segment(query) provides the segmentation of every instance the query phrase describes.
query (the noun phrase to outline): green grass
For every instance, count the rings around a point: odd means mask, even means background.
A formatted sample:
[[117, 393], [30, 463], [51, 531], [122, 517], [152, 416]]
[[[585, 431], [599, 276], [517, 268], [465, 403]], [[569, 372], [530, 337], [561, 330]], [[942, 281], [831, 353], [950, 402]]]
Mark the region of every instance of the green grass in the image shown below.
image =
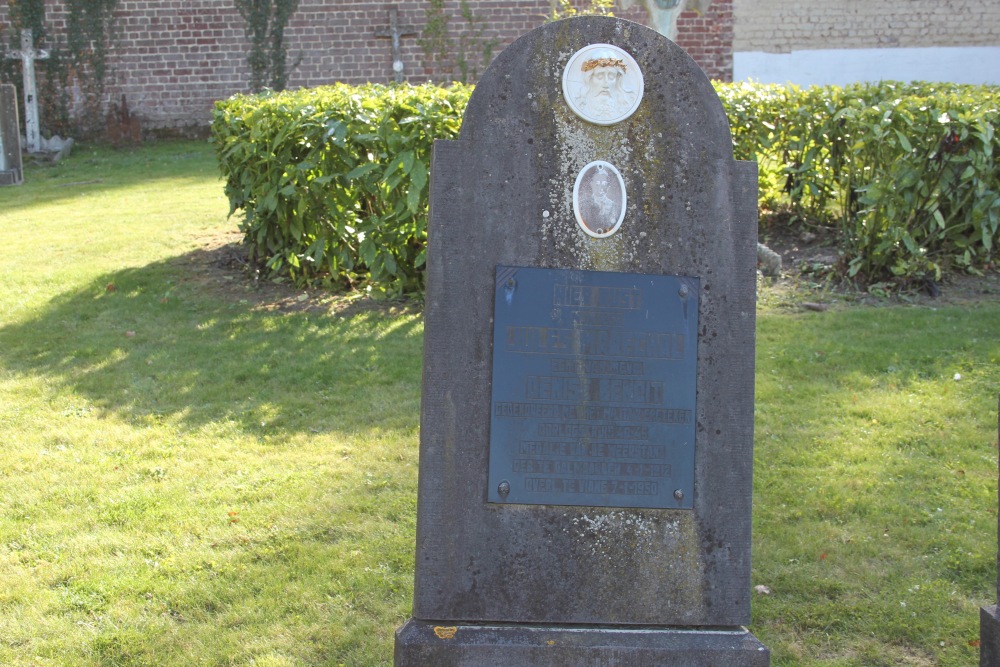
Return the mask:
[[376, 665], [389, 660], [393, 627], [406, 618], [411, 598], [421, 331], [419, 316], [341, 316], [256, 311], [190, 275], [205, 237], [232, 226], [209, 146], [179, 143], [129, 152], [81, 152], [59, 168], [30, 170], [24, 188], [0, 190], [0, 220], [6, 252], [0, 257], [0, 429], [4, 440], [0, 464], [0, 664], [9, 665]]
[[996, 594], [997, 393], [1000, 384], [1000, 308], [995, 304], [967, 309], [863, 308], [799, 315], [763, 312], [759, 324], [756, 434], [754, 580], [773, 589], [771, 595], [755, 597], [754, 628], [773, 651], [776, 665], [822, 664], [827, 665], [977, 665], [978, 606], [992, 604]]
[[[412, 585], [422, 326], [419, 315], [254, 309], [252, 294], [213, 285], [205, 276], [205, 240], [233, 227], [209, 145], [178, 142], [123, 152], [83, 149], [58, 167], [29, 169], [24, 187], [0, 189], [0, 438], [0, 665], [391, 665], [393, 631], [409, 614]], [[996, 404], [1000, 378], [1000, 304], [972, 308], [854, 307], [809, 314], [763, 305], [759, 319], [753, 584], [769, 586], [770, 595], [755, 595], [752, 630], [773, 650], [773, 665], [973, 665], [977, 662], [978, 606], [996, 601]]]

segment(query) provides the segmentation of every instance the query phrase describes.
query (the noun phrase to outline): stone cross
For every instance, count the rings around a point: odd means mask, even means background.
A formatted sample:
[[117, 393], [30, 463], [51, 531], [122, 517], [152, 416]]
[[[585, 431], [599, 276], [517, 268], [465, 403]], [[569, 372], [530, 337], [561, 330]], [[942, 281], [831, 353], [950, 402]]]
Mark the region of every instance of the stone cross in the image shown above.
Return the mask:
[[22, 59], [25, 111], [26, 148], [29, 153], [35, 153], [41, 150], [36, 86], [35, 77], [34, 61], [38, 59], [48, 59], [49, 53], [45, 50], [34, 48], [32, 30], [26, 29], [21, 31], [21, 49], [6, 53], [9, 59]]
[[390, 23], [388, 27], [380, 28], [376, 30], [375, 35], [379, 38], [391, 38], [392, 42], [392, 49], [394, 80], [398, 83], [404, 82], [404, 65], [402, 60], [401, 43], [401, 38], [405, 36], [416, 35], [418, 31], [415, 26], [410, 25], [400, 26], [398, 19], [398, 9], [393, 5], [389, 10]]

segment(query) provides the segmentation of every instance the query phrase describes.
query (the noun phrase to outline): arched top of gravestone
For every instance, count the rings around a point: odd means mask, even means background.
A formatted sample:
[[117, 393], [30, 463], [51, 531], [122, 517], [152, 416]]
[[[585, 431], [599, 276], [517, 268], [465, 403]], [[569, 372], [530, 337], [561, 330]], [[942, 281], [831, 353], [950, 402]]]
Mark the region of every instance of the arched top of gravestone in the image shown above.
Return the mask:
[[[466, 110], [460, 139], [487, 144], [533, 143], [537, 137], [544, 143], [567, 124], [580, 124], [587, 132], [617, 135], [624, 140], [648, 136], [646, 132], [636, 132], [636, 127], [655, 128], [660, 147], [705, 159], [733, 158], [732, 141], [726, 113], [709, 79], [685, 51], [670, 40], [646, 26], [621, 19], [597, 16], [572, 18], [546, 24], [518, 38], [493, 61], [477, 85]], [[611, 122], [585, 117], [564, 93], [564, 79], [568, 64], [573, 65], [572, 77], [588, 58], [579, 55], [590, 47], [593, 54], [586, 66], [592, 68], [603, 59], [619, 60], [638, 67], [640, 72], [628, 71], [627, 78], [642, 89], [629, 92], [640, 97], [636, 107], [609, 117]]]

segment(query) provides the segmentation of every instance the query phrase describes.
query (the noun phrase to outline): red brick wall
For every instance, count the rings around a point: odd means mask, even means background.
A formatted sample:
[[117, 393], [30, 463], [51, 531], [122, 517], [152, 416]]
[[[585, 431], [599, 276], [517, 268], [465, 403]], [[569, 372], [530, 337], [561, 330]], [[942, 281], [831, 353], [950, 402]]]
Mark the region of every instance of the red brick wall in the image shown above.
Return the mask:
[[[231, 0], [120, 0], [116, 15], [105, 106], [125, 95], [132, 113], [141, 118], [145, 129], [208, 125], [213, 101], [248, 89], [249, 73], [246, 63], [248, 47], [243, 24]], [[388, 3], [354, 0], [302, 0], [285, 33], [291, 69], [288, 88], [308, 87], [340, 81], [351, 83], [392, 81], [391, 40], [375, 38], [375, 28], [388, 26]], [[481, 56], [486, 42], [495, 42], [494, 55], [520, 35], [542, 24], [550, 8], [550, 0], [467, 0], [476, 20], [477, 35], [461, 15], [459, 0], [445, 0], [445, 11], [449, 16], [449, 36], [458, 51], [463, 51], [475, 70], [482, 72]], [[688, 12], [680, 19], [678, 41], [712, 78], [732, 79], [732, 0], [716, 0], [704, 18]], [[401, 39], [407, 81], [443, 80], [461, 73], [453, 64], [429, 62], [416, 35]], [[47, 49], [64, 43], [66, 12], [63, 0], [46, 1]], [[428, 0], [398, 0], [399, 23], [423, 30], [427, 24]], [[0, 0], [0, 41], [11, 44], [8, 2]], [[638, 8], [617, 15], [645, 23], [645, 10]], [[44, 63], [38, 69], [44, 76]]]
[[710, 78], [731, 81], [733, 77], [733, 49], [734, 29], [733, 0], [714, 0], [704, 15], [699, 16], [693, 12], [684, 12], [678, 22], [678, 33], [677, 42], [694, 59]]

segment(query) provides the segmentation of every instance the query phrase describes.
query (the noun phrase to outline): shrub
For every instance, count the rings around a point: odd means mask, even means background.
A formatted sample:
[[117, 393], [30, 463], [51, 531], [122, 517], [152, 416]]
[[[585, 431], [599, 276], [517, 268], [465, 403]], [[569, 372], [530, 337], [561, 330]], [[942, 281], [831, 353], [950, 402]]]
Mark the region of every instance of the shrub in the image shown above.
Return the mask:
[[[760, 163], [762, 204], [767, 208], [788, 207], [796, 217], [834, 226], [840, 236], [843, 275], [859, 282], [938, 280], [947, 269], [979, 270], [995, 259], [1000, 227], [1000, 87], [890, 83], [808, 88], [741, 83], [716, 85], [730, 120], [736, 158]], [[212, 127], [232, 213], [243, 210], [242, 230], [252, 258], [272, 277], [288, 275], [298, 284], [325, 283], [352, 286], [363, 280], [393, 293], [422, 289], [430, 154], [434, 138], [456, 138], [471, 87], [337, 85], [289, 93], [237, 96], [216, 104]]]
[[1000, 223], [1000, 140], [996, 131], [1000, 123], [1000, 87], [892, 82], [806, 89], [758, 84], [717, 84], [717, 89], [729, 114], [737, 159], [756, 159], [761, 165], [761, 201], [772, 207], [784, 202], [800, 217], [836, 225], [840, 234], [846, 276], [868, 283], [891, 278], [903, 283], [921, 279], [939, 280], [943, 271], [954, 268], [975, 271], [994, 259]]
[[350, 286], [365, 279], [394, 292], [420, 290], [426, 237], [430, 153], [435, 138], [456, 138], [471, 89], [464, 86], [338, 86], [250, 96], [238, 95], [215, 104], [212, 131], [230, 205], [230, 214], [243, 210], [241, 227], [252, 261], [262, 264], [268, 276], [287, 275], [299, 285], [321, 282]]

